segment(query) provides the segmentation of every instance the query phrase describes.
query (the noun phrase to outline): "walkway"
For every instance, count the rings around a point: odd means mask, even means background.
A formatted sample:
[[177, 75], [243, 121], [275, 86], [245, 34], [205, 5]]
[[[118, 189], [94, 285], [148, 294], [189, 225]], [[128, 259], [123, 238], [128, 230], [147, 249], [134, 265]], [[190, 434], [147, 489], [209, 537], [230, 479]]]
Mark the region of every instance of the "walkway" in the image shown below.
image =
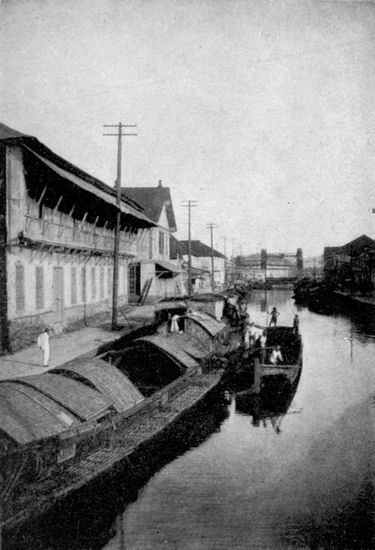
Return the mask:
[[[127, 322], [123, 323], [124, 319], [120, 317], [119, 321], [124, 325], [123, 329], [113, 332], [109, 323], [91, 327], [87, 327], [50, 338], [50, 367], [45, 369], [42, 365], [42, 353], [36, 344], [12, 354], [0, 356], [0, 380], [38, 374], [54, 368], [79, 357], [86, 357], [95, 356], [102, 345], [115, 341], [132, 330]], [[152, 322], [154, 318], [154, 306], [150, 305], [133, 307], [126, 314], [133, 329]]]

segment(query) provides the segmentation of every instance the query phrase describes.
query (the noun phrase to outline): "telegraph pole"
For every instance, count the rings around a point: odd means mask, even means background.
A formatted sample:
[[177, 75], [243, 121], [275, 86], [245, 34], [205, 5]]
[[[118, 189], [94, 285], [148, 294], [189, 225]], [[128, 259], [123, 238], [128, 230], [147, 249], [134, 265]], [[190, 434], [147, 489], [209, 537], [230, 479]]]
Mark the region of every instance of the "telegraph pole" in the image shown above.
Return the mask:
[[118, 138], [117, 166], [116, 189], [116, 201], [117, 211], [115, 231], [114, 252], [113, 286], [112, 299], [112, 330], [115, 330], [118, 326], [118, 291], [119, 269], [120, 228], [121, 226], [121, 179], [122, 157], [122, 137], [127, 136], [135, 136], [138, 134], [132, 133], [123, 133], [123, 128], [135, 128], [137, 125], [128, 125], [120, 123], [115, 125], [104, 125], [105, 128], [116, 128], [118, 133], [102, 134], [105, 136], [114, 136]]
[[211, 290], [214, 291], [214, 257], [213, 238], [213, 230], [216, 226], [216, 224], [210, 223], [205, 226], [210, 229], [211, 245]]
[[188, 296], [190, 297], [192, 293], [191, 276], [191, 208], [197, 206], [197, 201], [193, 200], [188, 200], [183, 203], [183, 206], [188, 208]]

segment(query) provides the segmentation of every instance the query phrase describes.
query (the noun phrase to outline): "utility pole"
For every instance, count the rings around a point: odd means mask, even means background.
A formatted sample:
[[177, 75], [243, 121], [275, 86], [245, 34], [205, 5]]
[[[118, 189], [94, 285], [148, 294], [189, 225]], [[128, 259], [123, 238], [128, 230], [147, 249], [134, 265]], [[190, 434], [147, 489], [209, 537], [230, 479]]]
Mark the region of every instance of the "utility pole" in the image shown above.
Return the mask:
[[112, 302], [112, 330], [116, 330], [118, 326], [118, 292], [119, 270], [119, 251], [120, 245], [121, 211], [121, 179], [122, 157], [122, 137], [127, 136], [135, 136], [138, 134], [132, 133], [123, 133], [123, 128], [135, 128], [137, 125], [128, 125], [120, 123], [115, 125], [103, 125], [107, 128], [116, 128], [118, 133], [106, 134], [102, 134], [105, 136], [114, 136], [118, 138], [117, 168], [116, 187], [116, 199], [117, 213], [115, 230], [114, 253], [113, 285]]
[[210, 229], [211, 245], [211, 290], [214, 291], [214, 285], [215, 287], [214, 280], [214, 257], [213, 238], [213, 230], [216, 226], [216, 224], [210, 223], [205, 226]]
[[192, 256], [191, 249], [191, 208], [197, 206], [197, 201], [193, 200], [188, 200], [183, 203], [183, 206], [188, 208], [188, 294], [189, 298], [192, 294], [191, 275], [191, 254]]

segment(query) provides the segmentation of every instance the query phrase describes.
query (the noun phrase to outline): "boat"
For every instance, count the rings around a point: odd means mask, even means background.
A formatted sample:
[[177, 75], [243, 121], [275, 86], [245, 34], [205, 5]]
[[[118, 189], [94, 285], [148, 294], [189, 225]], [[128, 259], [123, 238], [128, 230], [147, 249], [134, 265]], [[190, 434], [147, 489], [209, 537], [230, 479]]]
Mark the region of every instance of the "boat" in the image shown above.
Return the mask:
[[300, 412], [299, 410], [290, 411], [290, 407], [295, 395], [299, 382], [302, 368], [295, 368], [295, 376], [291, 382], [289, 377], [279, 379], [273, 378], [273, 386], [263, 387], [261, 393], [255, 393], [252, 388], [246, 389], [235, 394], [235, 408], [237, 413], [252, 416], [252, 425], [255, 427], [271, 425], [276, 433], [280, 434], [282, 420], [288, 414]]
[[[303, 346], [301, 334], [297, 332], [291, 326], [279, 326], [266, 328], [256, 324], [258, 333], [265, 332], [267, 337], [265, 353], [263, 355], [260, 349], [255, 347], [246, 352], [241, 349], [230, 358], [226, 374], [227, 381], [232, 388], [239, 390], [245, 388], [250, 388], [255, 393], [259, 393], [263, 390], [284, 382], [292, 385], [299, 377], [301, 372], [303, 361]], [[270, 359], [270, 354], [275, 346], [280, 346], [283, 360], [277, 364], [271, 364]]]
[[111, 475], [111, 471], [130, 457], [143, 445], [157, 437], [217, 388], [223, 373], [223, 356], [228, 350], [225, 325], [205, 313], [190, 313], [180, 318], [180, 330], [173, 334], [168, 323], [159, 324], [155, 332], [138, 337], [121, 348], [111, 349], [92, 359], [77, 359], [42, 374], [0, 381], [0, 498], [1, 524], [4, 529], [13, 529], [36, 518], [79, 489], [104, 476]]

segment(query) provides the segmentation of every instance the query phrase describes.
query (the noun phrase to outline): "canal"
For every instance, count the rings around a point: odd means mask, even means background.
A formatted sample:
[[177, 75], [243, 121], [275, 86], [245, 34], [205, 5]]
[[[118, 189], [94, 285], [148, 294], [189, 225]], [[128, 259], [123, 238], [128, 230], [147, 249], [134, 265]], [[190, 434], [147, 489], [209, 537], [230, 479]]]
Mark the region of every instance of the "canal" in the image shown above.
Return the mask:
[[[49, 542], [34, 531], [33, 547], [117, 550], [144, 550], [148, 549], [181, 550], [324, 548], [370, 548], [373, 519], [372, 462], [373, 430], [371, 415], [373, 408], [373, 373], [375, 362], [375, 335], [365, 318], [342, 313], [318, 314], [299, 306], [298, 311], [304, 346], [302, 375], [286, 415], [260, 420], [238, 407], [235, 395], [231, 395], [226, 406], [227, 410], [213, 426], [212, 433], [162, 467], [119, 509], [113, 508], [110, 520], [103, 521], [104, 510], [112, 505], [111, 499], [92, 504], [94, 519], [88, 527], [78, 505], [67, 532], [55, 534]], [[280, 312], [279, 324], [291, 324], [297, 309], [288, 290], [272, 290], [265, 295], [261, 290], [253, 293], [249, 309], [251, 319], [263, 325], [266, 321], [266, 309], [276, 306]]]

